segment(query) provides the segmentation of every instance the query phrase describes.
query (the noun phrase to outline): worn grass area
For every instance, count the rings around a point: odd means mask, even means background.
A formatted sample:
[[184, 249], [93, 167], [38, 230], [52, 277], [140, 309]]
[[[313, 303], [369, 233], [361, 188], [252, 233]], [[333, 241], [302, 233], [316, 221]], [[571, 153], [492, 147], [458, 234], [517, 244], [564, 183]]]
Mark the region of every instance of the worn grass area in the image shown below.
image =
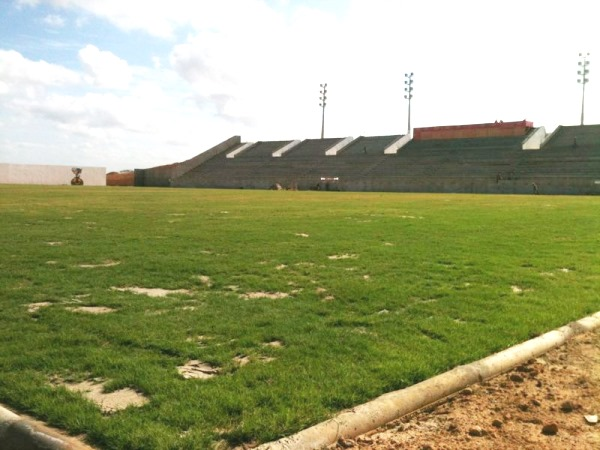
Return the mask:
[[[86, 438], [88, 442], [105, 449], [188, 449], [275, 439], [327, 418], [335, 412], [502, 349], [600, 309], [600, 214], [600, 198], [576, 197], [445, 195], [403, 194], [0, 186], [0, 343], [0, 402]], [[147, 397], [147, 404], [110, 413], [57, 382], [103, 381], [106, 392], [129, 388]], [[185, 378], [178, 369], [191, 360], [215, 370], [208, 379]], [[151, 296], [132, 288], [178, 290], [166, 296]]]

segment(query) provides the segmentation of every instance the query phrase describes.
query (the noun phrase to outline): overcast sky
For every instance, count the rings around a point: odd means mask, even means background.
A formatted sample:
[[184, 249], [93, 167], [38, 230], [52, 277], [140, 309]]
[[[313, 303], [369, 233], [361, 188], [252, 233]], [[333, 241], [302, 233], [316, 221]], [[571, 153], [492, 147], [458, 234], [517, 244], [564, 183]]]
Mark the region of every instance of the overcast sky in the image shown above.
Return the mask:
[[188, 159], [236, 134], [246, 141], [318, 138], [321, 130], [320, 83], [328, 83], [325, 137], [404, 134], [407, 128], [407, 103], [404, 97], [404, 73], [413, 71], [412, 127], [527, 120], [551, 132], [556, 126], [580, 124], [581, 85], [577, 83], [579, 52], [590, 53], [590, 82], [586, 86], [585, 123], [600, 124], [600, 28], [593, 0], [451, 0], [0, 0], [0, 162], [106, 167], [108, 171], [150, 167]]

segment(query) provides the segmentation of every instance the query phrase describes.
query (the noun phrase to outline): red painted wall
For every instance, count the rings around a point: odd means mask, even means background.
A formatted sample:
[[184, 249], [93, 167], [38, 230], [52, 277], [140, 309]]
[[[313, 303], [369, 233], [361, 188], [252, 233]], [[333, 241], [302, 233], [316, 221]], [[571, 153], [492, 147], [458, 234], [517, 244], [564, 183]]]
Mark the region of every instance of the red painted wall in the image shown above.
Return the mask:
[[106, 175], [106, 182], [107, 186], [134, 186], [134, 172], [132, 171], [130, 172], [121, 173], [115, 172], [111, 172]]
[[529, 130], [533, 128], [533, 122], [523, 121], [514, 122], [502, 122], [479, 124], [417, 128], [413, 129], [413, 140], [419, 140], [448, 139], [493, 137], [516, 136], [525, 135]]

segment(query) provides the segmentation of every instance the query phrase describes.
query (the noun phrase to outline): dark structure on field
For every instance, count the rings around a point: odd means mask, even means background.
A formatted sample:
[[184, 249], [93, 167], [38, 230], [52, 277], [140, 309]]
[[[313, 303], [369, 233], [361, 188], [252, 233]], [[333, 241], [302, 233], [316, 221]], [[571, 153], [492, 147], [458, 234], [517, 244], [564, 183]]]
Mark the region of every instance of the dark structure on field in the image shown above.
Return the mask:
[[600, 194], [600, 125], [574, 126], [560, 126], [548, 136], [542, 126], [537, 128], [527, 121], [455, 126], [445, 126], [414, 129], [412, 138], [408, 135], [398, 135], [349, 138], [308, 139], [303, 141], [263, 141], [242, 144], [240, 137], [233, 137], [185, 162], [135, 171], [135, 184], [139, 186], [163, 186], [209, 188], [268, 189], [278, 185], [288, 189], [364, 191], [551, 194]]

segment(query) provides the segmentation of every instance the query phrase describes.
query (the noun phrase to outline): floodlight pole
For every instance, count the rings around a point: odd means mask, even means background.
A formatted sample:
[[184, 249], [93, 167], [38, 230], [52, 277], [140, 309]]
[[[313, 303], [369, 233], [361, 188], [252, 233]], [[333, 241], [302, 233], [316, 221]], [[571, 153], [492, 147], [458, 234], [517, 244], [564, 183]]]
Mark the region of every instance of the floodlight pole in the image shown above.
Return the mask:
[[411, 131], [411, 100], [413, 96], [412, 94], [413, 88], [412, 86], [413, 82], [412, 78], [414, 74], [413, 72], [409, 73], [405, 73], [405, 93], [404, 98], [408, 100], [408, 129], [407, 134], [410, 135]]
[[320, 84], [321, 89], [320, 92], [321, 95], [320, 98], [321, 103], [319, 105], [322, 109], [322, 122], [321, 135], [321, 139], [325, 138], [324, 137], [324, 132], [325, 114], [325, 110], [327, 95], [326, 97], [327, 91], [327, 83], [323, 83], [325, 84]]
[[587, 59], [590, 53], [579, 53], [579, 57], [582, 59], [577, 64], [582, 68], [577, 72], [580, 77], [577, 82], [582, 84], [582, 94], [581, 117], [581, 126], [585, 125], [584, 124], [584, 115], [585, 93], [585, 86], [589, 80], [585, 76], [590, 72], [587, 68], [589, 62]]

